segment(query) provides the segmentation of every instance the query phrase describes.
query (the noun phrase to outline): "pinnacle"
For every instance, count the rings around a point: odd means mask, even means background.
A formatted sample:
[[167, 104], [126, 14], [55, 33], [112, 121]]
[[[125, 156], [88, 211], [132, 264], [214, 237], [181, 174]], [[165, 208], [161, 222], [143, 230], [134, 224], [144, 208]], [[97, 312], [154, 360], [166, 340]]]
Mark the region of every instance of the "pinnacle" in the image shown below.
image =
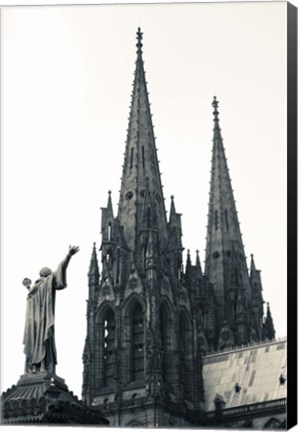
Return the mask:
[[96, 244], [94, 241], [93, 245], [91, 258], [89, 271], [88, 276], [95, 275], [95, 276], [99, 276], [99, 271], [97, 258], [96, 249]]

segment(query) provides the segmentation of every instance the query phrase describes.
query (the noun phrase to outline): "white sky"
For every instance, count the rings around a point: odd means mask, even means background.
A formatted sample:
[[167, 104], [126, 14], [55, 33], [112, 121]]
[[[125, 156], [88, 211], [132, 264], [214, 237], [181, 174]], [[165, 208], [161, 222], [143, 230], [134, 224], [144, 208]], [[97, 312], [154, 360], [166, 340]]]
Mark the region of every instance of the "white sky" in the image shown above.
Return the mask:
[[204, 258], [211, 160], [213, 117], [211, 104], [214, 94], [219, 98], [220, 121], [247, 257], [254, 253], [256, 267], [262, 270], [263, 296], [270, 303], [278, 338], [286, 334], [286, 13], [286, 3], [248, 3], [91, 6], [19, 7], [2, 9], [1, 24], [2, 38], [2, 217], [1, 386], [3, 391], [16, 383], [23, 371], [24, 359], [22, 342], [27, 291], [22, 284], [24, 276], [36, 280], [41, 267], [50, 266], [53, 270], [67, 253], [69, 244], [79, 245], [81, 250], [71, 261], [68, 270], [68, 288], [56, 294], [56, 339], [58, 355], [57, 374], [65, 379], [70, 389], [80, 396], [82, 380], [82, 355], [86, 333], [86, 301], [88, 294], [87, 278], [93, 241], [100, 247], [101, 207], [106, 206], [108, 196], [107, 191], [111, 188], [115, 214], [117, 208], [136, 53], [135, 38], [137, 27], [141, 26], [144, 35], [143, 50], [167, 210], [170, 205], [170, 194], [175, 196], [176, 211], [183, 213], [183, 247], [190, 249], [194, 260], [195, 250], [199, 249], [202, 262]]

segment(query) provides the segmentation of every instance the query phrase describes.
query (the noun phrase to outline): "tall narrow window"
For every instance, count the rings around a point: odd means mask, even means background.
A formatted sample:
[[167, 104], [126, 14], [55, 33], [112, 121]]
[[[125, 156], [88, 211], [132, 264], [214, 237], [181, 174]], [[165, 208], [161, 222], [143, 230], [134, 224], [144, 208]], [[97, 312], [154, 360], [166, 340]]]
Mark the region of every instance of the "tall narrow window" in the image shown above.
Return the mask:
[[132, 169], [133, 165], [133, 160], [134, 152], [134, 148], [131, 148], [131, 152], [130, 165], [130, 169]]
[[186, 323], [181, 313], [179, 321], [179, 379], [181, 387], [185, 392], [186, 390]]
[[235, 282], [237, 286], [239, 283], [238, 270], [235, 266], [234, 272], [235, 270]]
[[104, 338], [103, 361], [103, 375], [104, 373], [103, 380], [104, 386], [108, 386], [112, 381], [115, 377], [115, 319], [114, 314], [110, 309], [104, 321]]
[[144, 378], [144, 322], [142, 309], [139, 303], [137, 303], [134, 308], [132, 312], [132, 373], [132, 381], [140, 380]]
[[145, 157], [144, 150], [144, 146], [142, 146], [142, 160], [143, 170], [145, 167]]
[[117, 256], [116, 254], [117, 258], [116, 271], [116, 284], [118, 284], [120, 279], [120, 249], [117, 249]]
[[188, 322], [184, 313], [180, 313], [179, 320], [179, 337], [178, 341], [179, 357], [179, 378], [180, 386], [186, 398], [189, 396], [192, 386], [193, 373], [192, 369], [191, 354], [191, 335], [189, 326]]
[[215, 228], [217, 231], [218, 227], [218, 212], [216, 209], [215, 214]]
[[108, 228], [108, 241], [111, 241], [111, 223], [109, 223]]
[[228, 215], [228, 213], [226, 209], [225, 212], [225, 217], [226, 229], [229, 230]]
[[165, 304], [162, 304], [160, 308], [160, 331], [162, 347], [162, 352], [163, 354], [161, 360], [161, 367], [162, 375], [164, 379], [164, 384], [166, 385], [170, 383], [171, 379], [170, 372], [171, 374], [170, 365], [170, 348], [171, 344], [169, 324], [169, 318], [167, 310]]

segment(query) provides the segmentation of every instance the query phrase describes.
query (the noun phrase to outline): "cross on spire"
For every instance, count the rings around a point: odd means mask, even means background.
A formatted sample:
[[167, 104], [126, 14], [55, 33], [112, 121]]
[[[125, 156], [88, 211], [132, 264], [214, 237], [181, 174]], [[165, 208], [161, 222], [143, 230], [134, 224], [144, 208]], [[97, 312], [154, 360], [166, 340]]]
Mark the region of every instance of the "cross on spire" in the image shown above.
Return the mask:
[[137, 43], [136, 45], [138, 49], [138, 53], [142, 53], [142, 49], [143, 43], [142, 45], [143, 34], [140, 27], [138, 27], [137, 36]]
[[214, 113], [213, 111], [214, 117], [214, 121], [218, 123], [219, 119], [218, 114], [219, 116], [218, 105], [219, 105], [219, 101], [217, 99], [215, 95], [212, 103], [213, 108], [214, 106]]

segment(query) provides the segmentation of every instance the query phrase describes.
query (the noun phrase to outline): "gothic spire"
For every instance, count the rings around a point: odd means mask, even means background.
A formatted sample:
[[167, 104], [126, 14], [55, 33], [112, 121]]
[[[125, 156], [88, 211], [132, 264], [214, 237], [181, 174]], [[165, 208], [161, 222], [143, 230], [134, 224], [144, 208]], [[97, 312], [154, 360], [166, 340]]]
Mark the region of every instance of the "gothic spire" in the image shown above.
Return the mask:
[[108, 197], [107, 212], [112, 215], [113, 218], [112, 198], [111, 200], [111, 192], [109, 189], [108, 193]]
[[199, 270], [200, 277], [201, 275], [202, 277], [202, 271], [200, 259], [199, 254], [199, 250], [196, 250], [196, 266]]
[[175, 196], [171, 195], [171, 201], [170, 214], [169, 223], [170, 221], [170, 225], [173, 220], [176, 214], [175, 204], [174, 203], [174, 197]]
[[262, 339], [263, 335], [263, 330], [262, 326], [263, 318], [263, 302], [264, 304], [262, 293], [262, 286], [260, 270], [257, 270], [255, 264], [253, 255], [251, 253], [250, 274], [250, 281], [252, 296], [251, 302], [252, 320], [253, 326], [256, 333], [257, 339]]
[[[214, 285], [214, 289], [217, 300], [220, 306], [219, 315], [219, 323], [221, 327], [223, 320], [231, 316], [230, 311], [235, 309], [235, 300], [237, 293], [231, 293], [232, 284], [230, 280], [231, 277], [236, 277], [240, 284], [239, 288], [243, 289], [250, 299], [250, 287], [244, 250], [236, 208], [232, 186], [227, 163], [219, 121], [218, 101], [215, 96], [212, 105], [214, 109], [213, 113], [214, 117], [213, 140], [211, 180], [209, 199], [209, 207], [207, 233], [205, 273]], [[237, 254], [237, 259], [234, 259], [234, 263], [237, 263], [237, 268], [231, 269], [231, 260], [233, 252]], [[233, 305], [227, 303], [234, 302]]]
[[252, 277], [252, 273], [253, 275], [256, 271], [256, 269], [254, 261], [254, 256], [255, 255], [251, 254], [251, 258], [250, 269], [250, 274]]
[[265, 335], [269, 340], [273, 340], [275, 337], [275, 331], [272, 317], [270, 309], [269, 302], [267, 302], [267, 312], [264, 326], [265, 328]]
[[142, 51], [142, 33], [140, 27], [137, 32], [137, 55], [128, 129], [119, 204], [118, 216], [119, 222], [124, 228], [124, 234], [128, 245], [131, 250], [137, 250], [139, 234], [142, 227], [142, 215], [144, 212], [144, 202], [146, 186], [147, 180], [150, 198], [150, 214], [153, 220], [157, 220], [157, 228], [161, 244], [165, 246], [167, 239], [167, 228], [165, 208], [158, 161], [157, 156], [146, 81]]
[[100, 277], [99, 276], [99, 270], [97, 257], [96, 250], [96, 243], [93, 243], [93, 247], [92, 252], [90, 264], [88, 275], [89, 277], [93, 276], [96, 278]]
[[90, 311], [90, 307], [93, 303], [95, 300], [95, 294], [97, 291], [99, 286], [99, 282], [100, 276], [98, 263], [96, 251], [96, 245], [94, 242], [93, 246], [90, 264], [88, 275], [88, 279], [89, 295], [88, 311]]
[[260, 273], [261, 273], [260, 270], [257, 270], [255, 265], [254, 258], [253, 254], [251, 254], [250, 271], [250, 275], [249, 273], [251, 287], [252, 299], [257, 299], [261, 301], [261, 304], [263, 304], [262, 293], [262, 285]]

